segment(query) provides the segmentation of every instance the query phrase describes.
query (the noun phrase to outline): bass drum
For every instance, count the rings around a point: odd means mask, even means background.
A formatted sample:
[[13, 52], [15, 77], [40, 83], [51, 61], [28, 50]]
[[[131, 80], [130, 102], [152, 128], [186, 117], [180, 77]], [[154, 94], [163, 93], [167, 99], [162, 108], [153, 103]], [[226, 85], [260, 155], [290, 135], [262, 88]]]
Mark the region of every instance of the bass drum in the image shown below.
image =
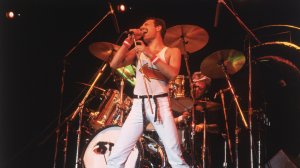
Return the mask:
[[[83, 163], [82, 163], [84, 168], [105, 168], [107, 164], [107, 160], [115, 143], [119, 136], [121, 129], [121, 127], [117, 126], [109, 126], [102, 129], [92, 137], [89, 142], [85, 148], [82, 158]], [[125, 168], [137, 168], [141, 167], [142, 155], [143, 155], [142, 150], [142, 146], [140, 141], [139, 140], [137, 144], [134, 148], [130, 154], [125, 165]]]
[[[107, 164], [107, 160], [116, 141], [119, 136], [121, 129], [121, 127], [117, 126], [108, 126], [98, 131], [90, 140], [87, 144], [83, 153], [82, 158], [82, 162], [83, 168], [105, 168]], [[130, 154], [125, 164], [125, 168], [148, 168], [169, 167], [165, 151], [162, 145], [149, 136], [144, 134], [140, 139]]]

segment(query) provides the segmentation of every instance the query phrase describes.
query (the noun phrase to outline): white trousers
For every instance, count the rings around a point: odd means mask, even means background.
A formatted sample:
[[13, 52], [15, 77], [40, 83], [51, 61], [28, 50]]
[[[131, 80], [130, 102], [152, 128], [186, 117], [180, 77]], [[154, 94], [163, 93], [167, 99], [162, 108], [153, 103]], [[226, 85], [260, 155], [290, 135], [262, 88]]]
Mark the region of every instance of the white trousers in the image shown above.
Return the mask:
[[[144, 99], [145, 105], [145, 111], [147, 120], [151, 122], [163, 143], [170, 165], [174, 168], [187, 168], [189, 167], [185, 162], [183, 158], [178, 136], [177, 129], [174, 120], [172, 112], [170, 108], [170, 104], [169, 97], [158, 97], [157, 100], [158, 109], [158, 113], [160, 116], [160, 121], [154, 122], [155, 104], [153, 99], [150, 99], [152, 107], [154, 113], [152, 114], [148, 101], [148, 98]], [[142, 99], [134, 99], [132, 107], [130, 112], [127, 118], [122, 127], [120, 135], [117, 141], [112, 150], [112, 152], [108, 159], [108, 168], [123, 168], [130, 153], [141, 136], [143, 132], [143, 122], [142, 103]]]

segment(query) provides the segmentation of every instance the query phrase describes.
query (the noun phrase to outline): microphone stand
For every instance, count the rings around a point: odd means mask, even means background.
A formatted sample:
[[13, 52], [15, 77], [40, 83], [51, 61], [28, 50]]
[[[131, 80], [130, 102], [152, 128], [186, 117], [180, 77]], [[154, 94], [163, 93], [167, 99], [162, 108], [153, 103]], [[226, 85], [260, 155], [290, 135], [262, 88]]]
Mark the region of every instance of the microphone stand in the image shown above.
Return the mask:
[[76, 45], [71, 48], [64, 57], [63, 62], [62, 74], [61, 79], [60, 96], [59, 109], [59, 113], [57, 125], [56, 130], [56, 139], [54, 153], [53, 164], [53, 168], [56, 168], [56, 166], [58, 151], [59, 137], [60, 131], [61, 121], [63, 102], [64, 86], [65, 82], [66, 66], [66, 60], [71, 53], [90, 35], [104, 20], [107, 17], [111, 14], [114, 14], [112, 10], [110, 10], [110, 11], [106, 13], [106, 15], [99, 20], [96, 25], [81, 38]]
[[[252, 168], [254, 167], [253, 150], [253, 138], [252, 117], [253, 113], [252, 102], [252, 59], [250, 43], [250, 37], [249, 39], [248, 55], [248, 59], [249, 73], [248, 78], [249, 95], [248, 100], [249, 98], [248, 105], [248, 112], [249, 128], [249, 132], [250, 146], [249, 144], [250, 152], [250, 168]], [[223, 4], [228, 10], [236, 19], [243, 29], [246, 31], [247, 35], [248, 35], [254, 39], [257, 43], [261, 44], [261, 42], [256, 36], [245, 24], [233, 10], [228, 6], [224, 0], [218, 0], [218, 3]]]
[[[143, 68], [141, 67], [141, 71], [143, 78], [144, 84], [146, 91], [147, 95], [147, 99], [150, 107], [151, 113], [154, 114], [154, 113], [150, 99], [149, 95], [149, 91], [146, 83], [146, 79], [148, 79], [144, 73]], [[137, 58], [140, 64], [140, 66], [142, 66], [142, 63], [140, 57], [141, 53], [137, 53]], [[138, 45], [137, 44], [134, 34], [132, 34], [132, 36], [134, 43], [134, 47]], [[149, 82], [151, 82], [150, 79]], [[156, 117], [159, 118], [159, 116]]]
[[78, 127], [77, 134], [77, 138], [76, 153], [76, 157], [75, 168], [78, 168], [79, 162], [79, 152], [81, 136], [81, 130], [82, 116], [82, 112], [84, 105], [86, 101], [86, 100], [90, 94], [94, 87], [94, 86], [100, 77], [103, 73], [108, 64], [109, 63], [104, 63], [104, 64], [99, 70], [98, 74], [93, 82], [90, 87], [86, 94], [82, 100], [79, 104], [77, 108], [73, 113], [70, 119], [72, 122], [78, 113], [79, 115]]

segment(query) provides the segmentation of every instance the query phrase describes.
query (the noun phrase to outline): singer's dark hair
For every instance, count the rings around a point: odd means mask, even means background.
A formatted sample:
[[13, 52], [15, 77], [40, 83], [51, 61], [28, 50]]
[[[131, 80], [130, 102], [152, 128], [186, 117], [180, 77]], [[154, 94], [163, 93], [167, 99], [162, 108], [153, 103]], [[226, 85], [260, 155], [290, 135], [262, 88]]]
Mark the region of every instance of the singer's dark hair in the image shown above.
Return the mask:
[[166, 24], [164, 20], [160, 18], [153, 17], [149, 17], [144, 21], [150, 20], [154, 20], [155, 27], [156, 26], [161, 26], [162, 27], [161, 31], [161, 35], [163, 39], [166, 33]]

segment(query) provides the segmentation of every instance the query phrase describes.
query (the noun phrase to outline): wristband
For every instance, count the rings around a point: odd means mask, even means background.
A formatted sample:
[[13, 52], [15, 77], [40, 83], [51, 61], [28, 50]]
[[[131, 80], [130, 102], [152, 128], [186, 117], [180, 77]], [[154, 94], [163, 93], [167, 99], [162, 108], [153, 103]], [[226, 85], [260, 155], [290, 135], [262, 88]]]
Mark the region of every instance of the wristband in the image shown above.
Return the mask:
[[154, 65], [159, 59], [159, 57], [155, 57], [152, 61], [151, 63]]
[[124, 44], [127, 48], [131, 48], [129, 47], [131, 46], [129, 42], [125, 40], [123, 43], [123, 46]]

